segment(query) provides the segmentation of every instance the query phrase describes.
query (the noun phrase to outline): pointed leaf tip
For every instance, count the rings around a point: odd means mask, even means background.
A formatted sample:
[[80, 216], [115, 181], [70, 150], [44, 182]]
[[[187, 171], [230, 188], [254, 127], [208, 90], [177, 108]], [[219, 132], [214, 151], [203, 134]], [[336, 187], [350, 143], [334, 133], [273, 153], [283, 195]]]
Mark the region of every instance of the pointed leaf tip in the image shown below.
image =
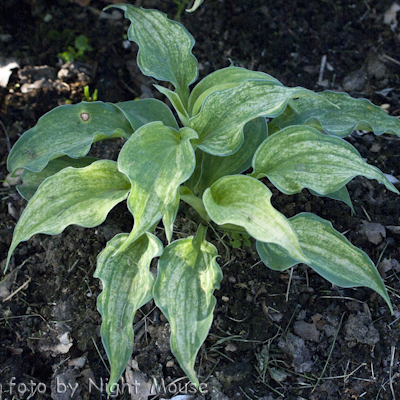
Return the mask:
[[343, 139], [337, 137], [324, 134], [312, 127], [296, 125], [287, 127], [277, 132], [264, 141], [257, 150], [253, 159], [253, 176], [258, 178], [265, 176], [281, 191], [286, 194], [292, 194], [300, 192], [304, 188], [308, 188], [322, 195], [335, 192], [341, 188], [357, 175], [363, 176], [369, 179], [375, 179], [382, 183], [391, 191], [398, 193], [398, 191], [379, 169], [366, 163], [355, 148]]
[[[298, 237], [303, 252], [309, 260], [305, 263], [330, 282], [340, 287], [354, 287], [363, 286], [371, 288], [383, 297], [392, 312], [394, 312], [384, 284], [374, 264], [364, 252], [353, 245], [341, 234], [335, 230], [330, 222], [310, 213], [301, 213], [289, 219], [291, 224]], [[273, 269], [282, 271], [299, 262], [289, 255], [285, 249], [274, 244], [257, 242], [258, 253], [265, 264]]]
[[114, 7], [122, 9], [125, 13], [125, 17], [131, 21], [131, 24], [128, 31], [128, 38], [139, 45], [139, 52], [137, 58], [139, 67], [144, 75], [153, 77], [158, 80], [171, 82], [175, 87], [176, 91], [185, 107], [186, 105], [189, 93], [188, 86], [196, 80], [198, 75], [198, 70], [197, 61], [191, 52], [195, 42], [193, 37], [184, 26], [177, 22], [167, 18], [166, 14], [156, 10], [148, 10], [128, 4], [123, 5], [114, 5]]
[[48, 178], [41, 184], [23, 212], [15, 228], [12, 243], [9, 250], [7, 265], [14, 250], [20, 242], [25, 241], [34, 235], [40, 233], [52, 235], [61, 233], [67, 226], [74, 224], [85, 227], [94, 227], [101, 224], [105, 219], [109, 211], [117, 204], [126, 198], [130, 190], [130, 183], [126, 176], [118, 171], [116, 162], [108, 160], [99, 160], [84, 168], [76, 168], [68, 167]]
[[[293, 104], [294, 107], [289, 107], [279, 116], [270, 123], [270, 127], [271, 133], [291, 125], [309, 125], [317, 129], [322, 130], [331, 135], [342, 137], [349, 136], [355, 129], [371, 131], [376, 135], [380, 135], [386, 132], [400, 136], [400, 120], [387, 114], [379, 107], [373, 104], [369, 100], [363, 99], [357, 99], [353, 98], [346, 93], [333, 92], [328, 90], [319, 93], [320, 97], [298, 99]], [[331, 102], [331, 106], [327, 102]]]
[[271, 204], [270, 200], [272, 195], [271, 191], [261, 182], [251, 177], [242, 175], [233, 175], [221, 178], [217, 181], [208, 189], [204, 192], [203, 199], [206, 210], [213, 221], [220, 225], [227, 224], [232, 224], [241, 226], [246, 229], [249, 235], [260, 241], [275, 243], [280, 245], [286, 249], [295, 258], [307, 263], [307, 259], [303, 254], [296, 235], [286, 217], [275, 209]]
[[289, 100], [294, 97], [319, 97], [315, 93], [303, 88], [288, 88], [270, 79], [250, 79], [232, 88], [211, 93], [205, 100], [200, 112], [189, 120], [190, 126], [198, 132], [199, 138], [195, 143], [200, 149], [210, 154], [220, 156], [228, 156], [235, 153], [244, 142], [243, 128], [246, 123], [257, 117], [276, 117], [284, 111]]
[[128, 207], [135, 219], [134, 227], [126, 244], [134, 241], [161, 219], [175, 202], [179, 185], [188, 179], [194, 170], [195, 162], [195, 154], [189, 139], [198, 136], [191, 128], [183, 128], [178, 132], [172, 128], [164, 126], [161, 122], [155, 122], [145, 125], [137, 130], [125, 144], [118, 157], [118, 167], [131, 181], [132, 189], [128, 199]]
[[201, 230], [196, 238], [191, 237], [175, 241], [165, 248], [163, 255], [159, 258], [157, 279], [154, 288], [154, 301], [169, 321], [171, 328], [171, 349], [183, 370], [194, 385], [199, 389], [199, 382], [194, 369], [195, 359], [200, 348], [207, 336], [211, 326], [216, 299], [213, 295], [214, 290], [219, 288], [222, 277], [222, 272], [216, 261], [217, 252], [215, 247], [203, 239]]
[[121, 376], [131, 356], [134, 343], [133, 321], [136, 311], [151, 299], [154, 279], [149, 270], [150, 263], [153, 258], [162, 254], [162, 245], [159, 239], [153, 235], [147, 233], [120, 252], [121, 247], [129, 236], [128, 234], [119, 234], [109, 241], [105, 249], [98, 255], [97, 266], [94, 276], [101, 279], [103, 284], [103, 290], [97, 301], [98, 310], [102, 316], [101, 335], [103, 344], [110, 362], [111, 370], [108, 389], [117, 383]]

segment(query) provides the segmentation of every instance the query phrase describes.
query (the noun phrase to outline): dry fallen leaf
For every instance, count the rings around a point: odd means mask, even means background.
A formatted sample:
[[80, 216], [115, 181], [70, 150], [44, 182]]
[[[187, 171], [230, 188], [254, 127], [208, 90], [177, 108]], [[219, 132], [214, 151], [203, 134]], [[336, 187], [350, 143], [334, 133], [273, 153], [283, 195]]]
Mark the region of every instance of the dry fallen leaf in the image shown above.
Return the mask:
[[64, 354], [68, 353], [73, 344], [73, 341], [71, 336], [69, 332], [64, 332], [66, 333], [61, 334], [57, 337], [60, 343], [58, 344], [54, 344], [54, 345], [43, 343], [40, 347], [42, 351], [50, 351], [55, 354]]
[[130, 389], [131, 400], [147, 400], [149, 396], [153, 396], [157, 394], [156, 386], [151, 378], [146, 374], [136, 369], [137, 363], [132, 366], [131, 362], [128, 362], [125, 372], [125, 377], [126, 383]]
[[387, 229], [392, 232], [395, 233], [399, 234], [400, 232], [400, 226], [386, 226], [386, 230]]
[[22, 183], [22, 181], [20, 175], [21, 175], [23, 171], [22, 167], [21, 169], [19, 169], [13, 173], [9, 173], [6, 177], [3, 183], [3, 187], [7, 187], [8, 188]]
[[384, 23], [390, 26], [393, 31], [397, 26], [398, 23], [397, 18], [397, 13], [400, 9], [400, 5], [394, 2], [389, 9], [385, 12], [384, 17]]
[[230, 343], [225, 347], [225, 351], [234, 352], [238, 349], [237, 348], [234, 344]]
[[392, 270], [392, 264], [390, 260], [386, 258], [384, 260], [380, 262], [378, 266], [378, 270], [380, 274], [383, 279], [386, 278], [386, 272]]
[[0, 59], [0, 86], [5, 87], [9, 84], [8, 83], [10, 77], [12, 73], [12, 70], [19, 67], [18, 63], [13, 59], [8, 59], [4, 60], [4, 58]]
[[317, 329], [315, 325], [311, 323], [308, 323], [302, 320], [294, 322], [294, 330], [295, 334], [302, 338], [304, 340], [308, 340], [318, 342], [320, 341], [320, 333]]
[[328, 323], [327, 322], [323, 317], [321, 314], [316, 314], [311, 317], [311, 318], [316, 328], [320, 331], [322, 331], [324, 326]]
[[8, 212], [11, 216], [12, 217], [16, 220], [20, 219], [19, 218], [19, 214], [18, 212], [11, 202], [8, 202], [7, 206], [8, 208]]
[[376, 153], [380, 151], [381, 149], [381, 145], [379, 143], [375, 143], [371, 146], [370, 151]]
[[386, 230], [384, 226], [378, 223], [370, 223], [366, 221], [362, 221], [363, 224], [360, 229], [359, 232], [366, 235], [369, 241], [376, 245], [377, 245], [382, 242], [383, 238], [386, 238]]

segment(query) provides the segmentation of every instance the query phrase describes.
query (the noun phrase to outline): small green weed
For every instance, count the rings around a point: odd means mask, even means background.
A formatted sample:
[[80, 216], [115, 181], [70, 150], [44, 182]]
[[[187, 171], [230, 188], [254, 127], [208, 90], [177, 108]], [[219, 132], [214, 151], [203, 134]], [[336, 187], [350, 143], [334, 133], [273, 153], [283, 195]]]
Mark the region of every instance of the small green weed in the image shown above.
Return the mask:
[[71, 46], [68, 46], [68, 50], [58, 54], [58, 55], [62, 60], [64, 62], [69, 62], [73, 63], [75, 60], [84, 62], [86, 59], [85, 51], [93, 51], [93, 49], [88, 42], [88, 38], [84, 35], [80, 35], [75, 38], [74, 44], [75, 48]]
[[87, 84], [84, 88], [84, 92], [85, 100], [88, 102], [93, 102], [97, 101], [98, 97], [98, 91], [96, 88], [93, 92], [91, 96], [90, 94], [89, 87]]

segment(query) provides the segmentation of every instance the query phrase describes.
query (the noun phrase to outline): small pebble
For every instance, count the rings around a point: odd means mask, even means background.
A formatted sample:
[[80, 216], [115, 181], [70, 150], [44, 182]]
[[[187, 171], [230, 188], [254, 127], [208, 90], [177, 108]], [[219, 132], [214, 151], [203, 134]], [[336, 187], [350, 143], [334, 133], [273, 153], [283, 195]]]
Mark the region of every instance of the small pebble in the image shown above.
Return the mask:
[[86, 361], [86, 357], [80, 357], [73, 359], [69, 360], [68, 365], [70, 367], [74, 367], [81, 368], [85, 365]]
[[234, 344], [230, 343], [225, 347], [225, 351], [234, 352], [238, 349], [237, 348]]
[[304, 321], [296, 321], [294, 325], [294, 332], [303, 339], [306, 340], [310, 340], [315, 342], [319, 342], [320, 340], [320, 333], [317, 329], [314, 324], [308, 323]]

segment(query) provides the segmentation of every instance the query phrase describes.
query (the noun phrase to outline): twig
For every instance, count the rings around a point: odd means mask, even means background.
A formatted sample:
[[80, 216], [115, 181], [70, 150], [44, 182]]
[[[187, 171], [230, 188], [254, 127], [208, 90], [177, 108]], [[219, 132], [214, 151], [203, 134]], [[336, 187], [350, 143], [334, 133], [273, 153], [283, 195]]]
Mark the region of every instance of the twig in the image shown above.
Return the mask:
[[110, 371], [106, 363], [105, 362], [104, 358], [103, 358], [95, 341], [92, 336], [91, 338], [93, 343], [102, 362], [104, 366], [110, 375]]
[[11, 316], [0, 318], [0, 321], [6, 321], [9, 319], [16, 319], [34, 317], [39, 317], [45, 322], [47, 326], [51, 331], [55, 332], [56, 330], [52, 328], [45, 318], [41, 315], [36, 313], [32, 314], [31, 314], [16, 316]]
[[359, 22], [361, 22], [367, 17], [371, 10], [371, 8], [366, 0], [364, 0], [364, 4], [366, 5], [367, 9], [361, 17], [360, 16]]
[[239, 388], [242, 392], [246, 398], [252, 400], [252, 398], [246, 394], [242, 387], [240, 385]]
[[9, 300], [15, 295], [26, 287], [31, 281], [31, 277], [28, 277], [28, 280], [6, 298], [2, 301], [5, 302]]
[[392, 377], [393, 371], [394, 359], [396, 348], [395, 346], [391, 346], [391, 357], [390, 366], [389, 379], [390, 377], [389, 383], [393, 398], [393, 400], [396, 400], [396, 398], [393, 386], [393, 375]]
[[317, 82], [318, 84], [322, 83], [323, 79], [323, 76], [327, 60], [327, 56], [325, 55], [323, 55], [321, 59], [320, 69], [319, 73], [318, 82]]
[[301, 305], [297, 304], [294, 311], [293, 312], [289, 321], [282, 336], [285, 337], [288, 331], [292, 321], [295, 316], [295, 315], [297, 311], [297, 310], [300, 306]]
[[344, 300], [348, 300], [357, 302], [361, 304], [364, 304], [364, 301], [358, 300], [358, 299], [346, 296], [320, 296], [320, 299], [331, 299]]
[[[271, 390], [277, 394], [282, 397], [285, 397], [283, 393], [280, 392], [276, 389], [269, 385], [265, 382], [261, 380], [259, 381]], [[260, 378], [255, 375], [252, 375], [256, 378], [258, 379]]]
[[[365, 363], [363, 363], [361, 364], [351, 372], [348, 375], [344, 376], [344, 382], [345, 382], [357, 371], [362, 367], [368, 364]], [[367, 380], [365, 381], [370, 381], [368, 380]]]
[[338, 334], [340, 330], [345, 313], [343, 313], [337, 330], [330, 350], [329, 354], [324, 366], [323, 370], [320, 375], [312, 391], [312, 393], [314, 392], [323, 376], [324, 375], [330, 359], [335, 345]]
[[372, 220], [367, 212], [363, 206], [361, 206], [361, 207], [369, 222], [373, 221]]
[[6, 137], [7, 148], [9, 153], [10, 153], [11, 149], [10, 139], [8, 133], [8, 132], [5, 126], [1, 120], [0, 119], [0, 124], [2, 127]]
[[378, 268], [384, 253], [386, 250], [388, 246], [388, 242], [387, 241], [382, 251], [376, 264], [377, 269]]
[[291, 267], [290, 272], [289, 282], [288, 282], [286, 294], [286, 302], [288, 302], [289, 298], [289, 293], [292, 280], [293, 272], [293, 267]]
[[400, 65], [400, 62], [397, 60], [385, 54], [381, 56], [383, 57], [382, 58], [392, 62], [398, 65]]

